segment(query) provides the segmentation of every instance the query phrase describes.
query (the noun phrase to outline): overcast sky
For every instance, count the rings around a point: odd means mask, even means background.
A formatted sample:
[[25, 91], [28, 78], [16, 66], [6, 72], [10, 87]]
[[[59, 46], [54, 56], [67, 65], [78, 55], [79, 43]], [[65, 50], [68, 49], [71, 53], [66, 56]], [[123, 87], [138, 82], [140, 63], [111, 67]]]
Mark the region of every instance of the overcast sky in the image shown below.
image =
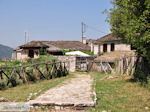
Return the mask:
[[[89, 28], [88, 27], [85, 34], [88, 38], [92, 38], [95, 39], [100, 37], [108, 33], [110, 33], [110, 28], [109, 24], [105, 21], [107, 17], [107, 14], [103, 14], [102, 12], [106, 9], [110, 9], [112, 6], [110, 2], [112, 0], [0, 0], [0, 44], [2, 44], [10, 46], [14, 48], [19, 45], [24, 44], [25, 40], [24, 32], [28, 32], [28, 36], [30, 41], [33, 40], [80, 40], [81, 38], [81, 23], [82, 21], [86, 23], [88, 25], [94, 27], [93, 29]], [[100, 30], [99, 32], [97, 31]]]

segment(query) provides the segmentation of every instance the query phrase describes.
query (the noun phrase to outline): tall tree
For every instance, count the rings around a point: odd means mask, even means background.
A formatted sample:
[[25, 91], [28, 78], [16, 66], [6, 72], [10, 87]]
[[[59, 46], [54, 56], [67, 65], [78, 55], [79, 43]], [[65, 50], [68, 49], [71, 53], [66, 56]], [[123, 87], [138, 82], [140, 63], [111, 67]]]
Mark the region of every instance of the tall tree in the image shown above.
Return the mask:
[[[110, 22], [112, 32], [116, 35], [124, 39], [127, 43], [132, 44], [133, 47], [136, 48], [137, 53], [139, 57], [143, 57], [143, 65], [147, 65], [146, 69], [145, 71], [145, 66], [143, 70], [141, 66], [137, 66], [138, 69], [141, 68], [142, 70], [143, 72], [137, 74], [145, 74], [146, 76], [148, 75], [150, 70], [148, 70], [150, 65], [150, 0], [113, 0], [112, 2], [114, 6], [110, 11], [110, 15], [109, 24]], [[138, 72], [140, 71], [136, 71]]]

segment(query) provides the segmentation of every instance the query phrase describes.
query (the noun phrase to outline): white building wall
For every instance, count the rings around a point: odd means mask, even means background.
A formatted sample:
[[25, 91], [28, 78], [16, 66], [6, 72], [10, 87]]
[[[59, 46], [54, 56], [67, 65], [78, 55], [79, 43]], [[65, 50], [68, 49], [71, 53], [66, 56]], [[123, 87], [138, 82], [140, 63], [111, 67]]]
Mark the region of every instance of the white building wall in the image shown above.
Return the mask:
[[92, 53], [94, 50], [94, 44], [92, 43], [90, 44], [91, 50]]
[[34, 50], [34, 58], [39, 58], [40, 54], [39, 56], [40, 53], [39, 50]]
[[99, 45], [94, 45], [94, 54], [97, 55], [99, 54], [100, 48], [99, 50]]
[[103, 45], [100, 45], [100, 53], [103, 53]]
[[19, 60], [23, 60], [28, 58], [28, 55], [27, 50], [23, 50], [18, 52], [17, 53], [17, 57], [16, 55], [17, 58], [15, 59]]
[[[131, 49], [131, 45], [120, 43], [113, 43], [115, 44], [114, 46], [114, 48], [115, 46], [114, 51], [130, 51]], [[103, 53], [103, 44], [101, 45], [93, 45], [94, 49], [93, 47], [94, 53], [96, 55], [100, 55], [98, 54]], [[111, 43], [107, 43], [107, 52], [111, 52]]]
[[111, 52], [111, 44], [107, 44], [107, 52]]

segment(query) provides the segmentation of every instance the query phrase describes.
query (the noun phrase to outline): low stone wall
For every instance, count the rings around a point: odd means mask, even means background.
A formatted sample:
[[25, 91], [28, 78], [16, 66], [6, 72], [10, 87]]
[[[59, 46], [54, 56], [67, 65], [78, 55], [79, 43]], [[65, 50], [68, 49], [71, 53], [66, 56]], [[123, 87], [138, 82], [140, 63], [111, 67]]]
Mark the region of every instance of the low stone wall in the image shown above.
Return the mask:
[[55, 56], [59, 61], [64, 62], [68, 62], [68, 65], [67, 66], [70, 72], [75, 72], [76, 68], [76, 56]]

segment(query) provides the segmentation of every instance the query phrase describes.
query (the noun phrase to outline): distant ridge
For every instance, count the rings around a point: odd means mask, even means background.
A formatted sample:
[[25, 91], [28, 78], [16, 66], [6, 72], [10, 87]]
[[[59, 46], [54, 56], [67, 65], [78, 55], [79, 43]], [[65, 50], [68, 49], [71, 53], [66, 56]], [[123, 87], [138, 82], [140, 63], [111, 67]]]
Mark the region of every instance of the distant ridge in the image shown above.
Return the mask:
[[13, 48], [0, 44], [0, 59], [10, 59], [12, 55], [13, 49]]

